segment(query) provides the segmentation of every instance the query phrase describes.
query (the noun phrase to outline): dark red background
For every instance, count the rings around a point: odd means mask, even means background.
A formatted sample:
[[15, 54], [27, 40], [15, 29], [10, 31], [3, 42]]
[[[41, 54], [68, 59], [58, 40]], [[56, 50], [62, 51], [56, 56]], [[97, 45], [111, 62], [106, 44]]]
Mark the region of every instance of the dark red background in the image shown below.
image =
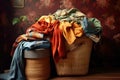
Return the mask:
[[[94, 17], [98, 18], [101, 22], [102, 26], [102, 36], [101, 41], [97, 44], [95, 44], [91, 58], [92, 64], [96, 66], [119, 66], [120, 64], [119, 60], [120, 56], [120, 0], [73, 0], [73, 4], [76, 5], [74, 6], [84, 13], [89, 17]], [[59, 9], [60, 3], [61, 0], [25, 0], [24, 7], [22, 8], [14, 8], [10, 0], [0, 0], [0, 41], [0, 69], [3, 69], [9, 67], [10, 61], [11, 61], [10, 52], [12, 45], [17, 36], [21, 34], [25, 33], [26, 28], [27, 28], [35, 22], [39, 17], [43, 15], [47, 15], [54, 12], [58, 9]], [[12, 19], [16, 17], [20, 17], [21, 16], [27, 16], [28, 21], [21, 22], [13, 26], [12, 23]], [[115, 38], [116, 35], [118, 35], [118, 38]]]

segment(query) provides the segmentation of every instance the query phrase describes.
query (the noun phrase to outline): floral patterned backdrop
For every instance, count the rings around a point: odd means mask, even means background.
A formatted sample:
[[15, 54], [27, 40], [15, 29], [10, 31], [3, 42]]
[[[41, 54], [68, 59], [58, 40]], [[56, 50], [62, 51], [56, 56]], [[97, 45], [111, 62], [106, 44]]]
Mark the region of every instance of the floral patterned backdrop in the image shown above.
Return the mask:
[[[83, 12], [89, 17], [94, 17], [98, 18], [101, 22], [103, 27], [103, 36], [108, 39], [113, 40], [116, 42], [120, 42], [119, 38], [120, 34], [119, 35], [120, 31], [119, 25], [120, 19], [119, 15], [120, 11], [120, 0], [72, 0], [74, 5], [75, 5], [75, 7], [79, 9], [79, 10]], [[21, 33], [23, 33], [26, 29], [28, 27], [36, 21], [40, 16], [50, 14], [54, 12], [58, 9], [60, 8], [60, 1], [62, 0], [25, 0], [25, 4], [24, 8], [20, 8], [22, 9], [15, 8], [15, 12], [14, 12], [15, 14], [14, 15], [18, 17], [23, 16], [21, 15], [26, 16], [27, 16], [27, 20], [29, 21], [25, 22], [25, 21], [20, 23], [20, 24], [16, 26], [22, 28], [18, 31], [22, 30]], [[68, 5], [67, 2], [66, 5]]]
[[[120, 65], [119, 59], [120, 57], [120, 48], [119, 50], [120, 44], [120, 8], [120, 0], [70, 0], [72, 1], [74, 6], [84, 13], [89, 17], [94, 17], [98, 18], [101, 22], [102, 26], [102, 36], [101, 41], [97, 44], [95, 44], [93, 52], [94, 53], [93, 63], [94, 64], [99, 66], [100, 65], [105, 65], [107, 66], [112, 65], [112, 66], [116, 65], [116, 66]], [[9, 17], [7, 18], [11, 20], [15, 18], [21, 19], [22, 16], [22, 20], [18, 23], [14, 25], [13, 24], [11, 30], [15, 32], [13, 34], [12, 32], [12, 37], [9, 38], [12, 40], [14, 40], [19, 35], [25, 33], [25, 30], [37, 20], [40, 16], [45, 15], [51, 14], [56, 11], [56, 10], [60, 8], [61, 3], [61, 0], [25, 0], [24, 7], [22, 8], [11, 8], [13, 9], [9, 12], [7, 12], [9, 10], [7, 9], [6, 9], [6, 13], [11, 13], [12, 19]], [[5, 45], [9, 47], [6, 49], [11, 49], [11, 45], [5, 44]], [[5, 35], [8, 35], [9, 31], [8, 32], [6, 31]], [[4, 23], [5, 21], [1, 22]], [[67, 2], [66, 5], [68, 5]], [[0, 6], [1, 7], [3, 7], [4, 6]], [[10, 14], [5, 14], [8, 15]], [[1, 9], [2, 12], [2, 8]], [[14, 41], [10, 41], [12, 42]], [[4, 13], [4, 10], [3, 11]], [[7, 37], [6, 38], [7, 40]]]

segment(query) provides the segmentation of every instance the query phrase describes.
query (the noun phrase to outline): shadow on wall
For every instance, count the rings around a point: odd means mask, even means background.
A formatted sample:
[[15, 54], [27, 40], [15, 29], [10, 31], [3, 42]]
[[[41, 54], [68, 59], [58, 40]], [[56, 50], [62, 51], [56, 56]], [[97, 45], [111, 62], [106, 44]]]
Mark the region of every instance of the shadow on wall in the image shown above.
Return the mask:
[[0, 29], [1, 27], [0, 32], [0, 71], [1, 73], [4, 69], [8, 69], [10, 65], [11, 59], [10, 53], [12, 45], [15, 39], [15, 38], [13, 34], [15, 34], [15, 32], [14, 28], [11, 23], [11, 22], [13, 15], [13, 7], [12, 9], [10, 0], [9, 1], [7, 0], [0, 0]]

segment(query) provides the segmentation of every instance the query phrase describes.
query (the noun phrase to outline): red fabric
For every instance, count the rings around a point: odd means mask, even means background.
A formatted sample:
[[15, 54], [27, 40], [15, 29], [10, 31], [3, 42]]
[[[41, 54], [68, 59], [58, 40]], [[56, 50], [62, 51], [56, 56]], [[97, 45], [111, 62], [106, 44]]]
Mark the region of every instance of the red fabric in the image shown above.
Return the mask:
[[[52, 23], [47, 23], [46, 21], [42, 20], [37, 22], [36, 23], [29, 27], [26, 31], [26, 33], [28, 33], [32, 31], [34, 31], [48, 35], [50, 37], [50, 41], [52, 45], [51, 48], [52, 46], [52, 53], [53, 57], [56, 62], [61, 58], [65, 57], [65, 51], [64, 46], [65, 48], [64, 42], [64, 38], [62, 32], [59, 28], [59, 26], [60, 22], [58, 21], [57, 20]], [[13, 48], [11, 54], [13, 54], [16, 47], [17, 47], [18, 43], [16, 41], [13, 45]]]
[[26, 32], [31, 31], [36, 31], [42, 33], [47, 34], [52, 37], [51, 38], [50, 40], [52, 45], [51, 48], [52, 46], [52, 52], [53, 58], [55, 59], [56, 63], [60, 58], [65, 57], [65, 52], [64, 54], [65, 51], [64, 46], [65, 48], [63, 41], [64, 43], [64, 38], [62, 32], [59, 28], [59, 23], [60, 25], [59, 21], [55, 21], [54, 23], [48, 23], [44, 21], [41, 21], [37, 22], [34, 24], [29, 28], [28, 28]]
[[52, 49], [53, 58], [54, 58], [57, 63], [60, 58], [64, 58], [65, 56], [65, 46], [64, 42], [65, 42], [62, 31], [59, 29], [59, 24], [55, 24], [57, 25], [54, 25], [54, 29], [52, 39], [51, 37]]
[[51, 31], [52, 33], [52, 31], [54, 27], [52, 23], [47, 23], [46, 21], [42, 20], [41, 20], [37, 22], [31, 26], [26, 30], [26, 34], [27, 33], [31, 31], [34, 31], [46, 34], [49, 34]]
[[56, 62], [57, 60], [58, 62], [59, 58], [65, 57], [65, 52], [64, 54], [65, 51], [64, 46], [65, 48], [63, 41], [64, 43], [64, 38], [62, 32], [59, 28], [59, 26], [60, 22], [58, 21], [53, 22], [55, 23], [47, 23], [47, 22], [43, 20], [44, 21], [35, 22], [37, 23], [33, 24], [30, 28], [28, 28], [26, 32], [33, 31], [35, 31], [46, 34], [52, 37], [51, 38], [50, 40], [52, 45], [52, 52], [53, 58], [54, 58]]

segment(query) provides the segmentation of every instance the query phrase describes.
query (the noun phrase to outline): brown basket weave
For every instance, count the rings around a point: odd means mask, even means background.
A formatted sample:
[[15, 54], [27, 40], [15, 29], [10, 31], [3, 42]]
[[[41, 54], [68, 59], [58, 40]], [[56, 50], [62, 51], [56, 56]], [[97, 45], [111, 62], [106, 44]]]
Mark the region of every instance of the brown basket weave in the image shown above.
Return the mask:
[[[50, 76], [50, 56], [49, 56], [45, 54], [50, 54], [50, 51], [45, 49], [41, 50], [35, 51], [26, 51], [25, 54], [27, 58], [25, 58], [26, 62], [25, 72], [26, 76], [26, 79], [29, 80], [48, 80]], [[32, 56], [28, 56], [28, 54], [31, 54], [34, 56], [30, 57]], [[37, 55], [35, 59], [35, 56], [32, 54], [39, 55], [38, 56]], [[40, 58], [39, 54], [40, 55], [42, 56]], [[39, 56], [39, 58], [37, 57]]]
[[89, 63], [90, 59], [90, 55], [92, 48], [92, 40], [84, 36], [80, 38], [77, 38], [75, 42], [71, 45], [66, 44], [66, 49], [70, 51], [67, 53], [67, 58], [63, 59], [60, 59], [58, 63], [54, 63], [56, 64], [57, 74], [62, 76], [63, 75], [84, 75], [88, 73]]

